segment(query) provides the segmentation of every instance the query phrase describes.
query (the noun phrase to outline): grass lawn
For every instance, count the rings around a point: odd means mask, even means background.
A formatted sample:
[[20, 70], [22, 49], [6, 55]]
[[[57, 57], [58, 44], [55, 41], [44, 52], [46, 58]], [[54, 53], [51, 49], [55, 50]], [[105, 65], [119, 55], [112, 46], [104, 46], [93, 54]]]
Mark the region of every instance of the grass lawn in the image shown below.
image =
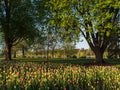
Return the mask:
[[[70, 58], [66, 59], [68, 58], [65, 59], [61, 58], [57, 58], [51, 59], [51, 58], [47, 60], [46, 58], [13, 58], [13, 61], [21, 61], [25, 62], [23, 61], [32, 62], [42, 62], [46, 61], [50, 62], [63, 63], [73, 63], [74, 64], [75, 63], [80, 64], [89, 63], [93, 63], [94, 61], [94, 59], [84, 58], [80, 58], [78, 59], [74, 58]], [[120, 59], [104, 59], [106, 63], [109, 63], [120, 64]], [[0, 61], [3, 61], [4, 59], [5, 58], [0, 58]]]
[[[84, 65], [94, 63], [94, 60], [96, 59], [82, 58], [77, 59], [75, 58], [67, 58], [69, 59], [57, 58], [51, 59], [51, 58], [47, 60], [46, 58], [14, 58], [16, 59], [12, 59], [16, 61], [31, 62], [39, 62], [37, 63], [41, 62], [39, 63], [43, 62], [47, 62], [58, 63], [64, 63], [75, 64]], [[108, 65], [111, 64], [109, 65], [114, 64], [117, 65], [115, 64], [120, 64], [120, 59], [104, 59], [106, 63], [104, 63]], [[4, 60], [3, 57], [2, 60]], [[0, 58], [0, 60], [1, 60], [1, 59]]]

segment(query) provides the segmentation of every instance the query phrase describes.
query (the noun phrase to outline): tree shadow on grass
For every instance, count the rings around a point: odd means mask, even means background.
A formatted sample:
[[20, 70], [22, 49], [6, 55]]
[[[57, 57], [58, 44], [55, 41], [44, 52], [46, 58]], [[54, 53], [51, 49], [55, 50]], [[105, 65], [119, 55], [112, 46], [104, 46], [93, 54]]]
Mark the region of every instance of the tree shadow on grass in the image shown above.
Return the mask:
[[87, 58], [89, 59], [85, 58], [82, 58], [78, 59], [73, 59], [59, 60], [49, 60], [44, 63], [50, 62], [55, 63], [64, 63], [76, 65], [89, 66], [111, 66], [120, 65], [120, 59], [104, 59], [105, 62], [101, 64], [102, 63], [95, 63], [95, 59], [91, 59]]
[[77, 65], [88, 66], [111, 66], [120, 65], [120, 59], [104, 59], [105, 63], [101, 64], [99, 63], [95, 63], [95, 61], [94, 63], [95, 59], [83, 58], [76, 59], [72, 58], [74, 59], [70, 58], [66, 58], [68, 59], [52, 59], [48, 60], [44, 59], [24, 59], [26, 60], [22, 59], [9, 61], [5, 61], [3, 60], [0, 62], [5, 63], [10, 63], [8, 62], [12, 63], [23, 62], [28, 62], [43, 63], [57, 63], [60, 64], [58, 63], [67, 64]]
[[105, 62], [101, 64], [102, 63], [95, 63], [94, 61], [92, 62], [88, 62], [83, 64], [83, 66], [111, 66], [120, 65], [120, 59], [104, 59]]

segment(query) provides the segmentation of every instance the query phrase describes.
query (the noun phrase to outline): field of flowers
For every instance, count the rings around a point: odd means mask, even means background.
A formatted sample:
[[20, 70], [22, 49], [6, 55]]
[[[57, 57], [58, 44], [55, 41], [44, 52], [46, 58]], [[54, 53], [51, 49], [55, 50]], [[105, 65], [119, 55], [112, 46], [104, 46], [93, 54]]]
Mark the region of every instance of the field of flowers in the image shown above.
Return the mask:
[[120, 71], [118, 67], [114, 66], [87, 66], [75, 65], [64, 63], [65, 64], [55, 63], [49, 63], [51, 62], [44, 63], [26, 62], [11, 62], [7, 63], [0, 63], [0, 90], [120, 90]]

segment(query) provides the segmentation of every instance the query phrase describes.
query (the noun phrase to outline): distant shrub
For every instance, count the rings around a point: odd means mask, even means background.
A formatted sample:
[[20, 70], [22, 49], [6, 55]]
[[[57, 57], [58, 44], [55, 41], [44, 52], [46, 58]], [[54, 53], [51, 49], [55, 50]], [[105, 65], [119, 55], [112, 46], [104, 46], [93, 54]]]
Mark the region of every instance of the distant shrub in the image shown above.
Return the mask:
[[67, 58], [71, 58], [71, 56], [69, 55], [67, 55]]
[[86, 58], [86, 56], [82, 56], [79, 58]]
[[77, 58], [77, 56], [75, 55], [73, 55], [72, 58]]

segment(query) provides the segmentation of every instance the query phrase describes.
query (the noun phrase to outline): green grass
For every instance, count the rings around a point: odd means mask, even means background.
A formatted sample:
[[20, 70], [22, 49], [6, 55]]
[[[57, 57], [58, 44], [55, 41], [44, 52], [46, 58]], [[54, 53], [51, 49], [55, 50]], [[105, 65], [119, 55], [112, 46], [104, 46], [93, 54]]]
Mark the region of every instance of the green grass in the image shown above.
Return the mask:
[[[47, 60], [46, 58], [14, 58], [13, 61], [24, 62], [38, 62], [36, 63], [46, 62], [59, 63], [64, 63], [73, 64], [77, 64], [82, 65], [86, 63], [90, 63], [94, 62], [94, 59], [87, 59], [83, 58], [79, 59], [70, 58], [66, 59], [60, 58], [56, 58]], [[2, 59], [2, 61], [3, 61], [3, 60]]]
[[4, 58], [0, 58], [0, 62], [2, 60], [4, 60]]
[[106, 59], [105, 61], [108, 63], [120, 64], [120, 59]]
[[[77, 58], [65, 58], [67, 59], [61, 58], [55, 58], [51, 59], [51, 57], [48, 61], [46, 58], [17, 58], [13, 60], [17, 61], [21, 61], [34, 62], [47, 62], [60, 63], [64, 63], [77, 64], [84, 65], [82, 64], [94, 63], [95, 59], [83, 58], [75, 59]], [[106, 64], [120, 64], [120, 59], [105, 59]]]
[[[28, 62], [36, 62], [40, 63], [43, 62], [47, 62], [60, 63], [64, 63], [77, 64], [81, 65], [90, 63], [94, 63], [94, 59], [84, 58], [78, 58], [80, 59], [72, 58], [65, 58], [67, 59], [61, 58], [52, 58], [51, 60], [51, 58], [47, 60], [46, 58], [13, 58], [13, 61]], [[105, 59], [105, 62], [108, 64], [120, 64], [120, 59]], [[3, 59], [5, 58], [0, 58], [1, 61], [5, 60]]]

